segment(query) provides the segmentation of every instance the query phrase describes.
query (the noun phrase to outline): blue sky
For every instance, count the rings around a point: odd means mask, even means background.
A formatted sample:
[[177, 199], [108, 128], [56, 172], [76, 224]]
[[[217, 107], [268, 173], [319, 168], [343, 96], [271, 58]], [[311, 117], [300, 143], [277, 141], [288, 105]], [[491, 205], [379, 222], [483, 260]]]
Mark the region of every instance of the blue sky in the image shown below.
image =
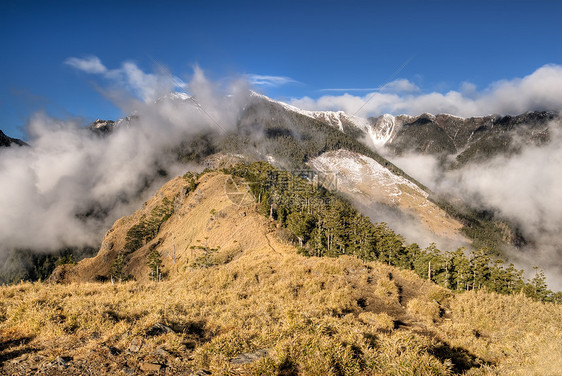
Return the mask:
[[[280, 2], [250, 1], [69, 1], [45, 2], [20, 0], [0, 2], [0, 129], [12, 137], [25, 138], [24, 128], [31, 114], [41, 110], [58, 117], [81, 117], [85, 123], [99, 118], [118, 118], [122, 111], [101, 92], [113, 83], [105, 74], [86, 72], [69, 63], [69, 58], [84, 59], [96, 57], [107, 71], [122, 69], [124, 63], [130, 62], [142, 72], [153, 73], [165, 68], [174, 75], [188, 82], [195, 64], [200, 66], [210, 78], [219, 82], [230, 77], [274, 76], [278, 79], [255, 85], [256, 89], [272, 97], [305, 107], [353, 110], [390, 81], [398, 83], [385, 92], [396, 97], [375, 98], [370, 114], [385, 110], [409, 112], [421, 110], [426, 103], [429, 109], [472, 114], [482, 102], [509, 102], [505, 96], [497, 98], [496, 88], [507, 82], [509, 87], [501, 89], [519, 97], [519, 91], [539, 86], [541, 82], [556, 82], [562, 75], [562, 22], [562, 1], [286, 1]], [[514, 107], [485, 107], [482, 111], [530, 109], [542, 100], [535, 93], [523, 105]], [[449, 106], [436, 106], [435, 100], [449, 100]], [[560, 103], [551, 98], [542, 99], [552, 107]], [[324, 89], [370, 89], [378, 90], [329, 91]], [[401, 101], [399, 105], [377, 100], [395, 100], [397, 95]], [[527, 85], [516, 86], [528, 76]], [[553, 87], [551, 97], [559, 95]], [[480, 100], [468, 103], [476, 95]], [[455, 92], [462, 96], [458, 103]]]

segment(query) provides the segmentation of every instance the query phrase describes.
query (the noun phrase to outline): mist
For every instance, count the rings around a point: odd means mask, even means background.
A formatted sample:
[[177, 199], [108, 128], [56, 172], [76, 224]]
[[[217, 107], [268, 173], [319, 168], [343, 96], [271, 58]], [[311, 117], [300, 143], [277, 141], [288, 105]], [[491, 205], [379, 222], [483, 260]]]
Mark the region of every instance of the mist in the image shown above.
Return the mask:
[[422, 248], [426, 248], [433, 243], [441, 250], [454, 250], [463, 247], [468, 247], [469, 243], [458, 238], [453, 238], [439, 235], [429, 229], [422, 224], [419, 217], [402, 211], [400, 209], [375, 202], [368, 203], [363, 203], [352, 195], [346, 195], [360, 211], [371, 219], [374, 223], [384, 222], [394, 231], [398, 234], [404, 237], [407, 243], [415, 243]]
[[457, 170], [445, 171], [439, 167], [439, 160], [435, 157], [426, 155], [410, 154], [397, 157], [390, 157], [393, 162], [436, 193], [460, 198], [476, 209], [493, 209], [498, 217], [507, 219], [517, 226], [529, 243], [521, 249], [506, 249], [509, 260], [530, 273], [535, 265], [544, 270], [551, 288], [562, 290], [562, 204], [562, 124], [558, 121], [553, 121], [549, 124], [550, 142], [541, 146], [523, 146], [520, 152], [511, 156], [499, 155], [487, 161], [469, 164]]
[[[446, 172], [440, 166], [440, 161], [432, 156], [412, 154], [395, 157], [383, 150], [378, 150], [399, 167], [435, 192], [458, 197], [476, 208], [494, 209], [498, 216], [508, 219], [519, 227], [529, 244], [522, 249], [506, 249], [508, 259], [528, 272], [537, 266], [544, 270], [550, 286], [562, 291], [562, 188], [562, 133], [560, 123], [551, 123], [551, 142], [541, 147], [525, 146], [525, 140], [521, 140], [522, 152], [509, 157], [499, 156], [486, 162], [466, 166], [452, 172]], [[340, 110], [360, 116], [379, 116], [385, 113], [417, 115], [426, 112], [435, 114], [444, 113], [465, 117], [494, 114], [513, 115], [540, 110], [559, 111], [562, 107], [562, 65], [548, 64], [537, 69], [529, 75], [496, 81], [485, 88], [479, 88], [471, 82], [462, 82], [458, 89], [445, 92], [425, 92], [415, 84], [405, 79], [398, 79], [364, 95], [342, 94], [323, 95], [317, 98], [304, 97], [291, 99], [289, 103], [305, 110]], [[426, 237], [417, 233], [415, 223], [405, 220], [396, 220], [394, 225], [396, 230], [405, 234], [415, 241], [423, 241]], [[328, 92], [339, 92], [344, 89], [327, 89]], [[383, 219], [393, 223], [393, 215]]]
[[[153, 74], [142, 73], [133, 63], [125, 63], [121, 69], [109, 70], [97, 59], [68, 59], [68, 64], [89, 74], [102, 75], [110, 83], [102, 89], [126, 113], [134, 115], [132, 120], [125, 120], [115, 127], [110, 136], [101, 136], [86, 128], [83, 119], [55, 119], [43, 113], [34, 114], [27, 125], [30, 147], [3, 148], [0, 152], [0, 205], [2, 212], [0, 219], [0, 261], [4, 260], [9, 251], [16, 249], [31, 249], [48, 253], [68, 246], [81, 247], [99, 245], [104, 234], [116, 219], [129, 213], [155, 191], [166, 179], [155, 172], [165, 170], [168, 177], [185, 173], [187, 166], [178, 162], [175, 150], [183, 142], [203, 133], [219, 138], [224, 134], [235, 129], [239, 113], [248, 99], [248, 87], [244, 81], [234, 80], [224, 85], [215, 84], [206, 78], [202, 70], [196, 66], [188, 83], [181, 81], [164, 71]], [[192, 98], [158, 97], [177, 89], [179, 84]]]

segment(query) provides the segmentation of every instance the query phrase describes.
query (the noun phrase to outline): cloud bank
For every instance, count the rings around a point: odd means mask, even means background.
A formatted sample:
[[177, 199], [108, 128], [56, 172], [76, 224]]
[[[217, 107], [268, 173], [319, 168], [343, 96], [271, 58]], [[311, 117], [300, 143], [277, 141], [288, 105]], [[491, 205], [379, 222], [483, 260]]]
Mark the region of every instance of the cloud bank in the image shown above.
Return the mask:
[[[297, 98], [292, 99], [289, 103], [297, 107], [308, 110], [330, 110], [335, 111], [342, 110], [350, 114], [356, 114], [362, 116], [377, 116], [385, 113], [418, 115], [425, 112], [434, 113], [446, 113], [466, 117], [493, 114], [518, 114], [534, 110], [560, 110], [562, 106], [562, 65], [545, 65], [529, 75], [522, 78], [498, 81], [492, 84], [484, 90], [478, 91], [474, 85], [466, 82], [461, 85], [460, 89], [442, 93], [436, 92], [422, 93], [416, 85], [407, 80], [402, 79], [394, 81], [368, 94], [361, 96], [346, 93], [342, 95], [325, 95], [315, 99], [309, 97]], [[356, 89], [349, 89], [350, 93]]]
[[117, 69], [107, 69], [96, 56], [85, 59], [68, 59], [66, 63], [87, 73], [99, 75], [111, 80], [112, 85], [122, 84], [125, 95], [121, 102], [128, 104], [125, 112], [136, 114], [135, 120], [116, 128], [110, 137], [97, 137], [79, 121], [54, 119], [42, 114], [33, 115], [28, 125], [30, 148], [3, 148], [0, 152], [0, 204], [2, 215], [0, 219], [0, 256], [6, 256], [11, 249], [55, 250], [68, 246], [94, 246], [100, 242], [103, 234], [116, 219], [128, 213], [162, 183], [154, 173], [159, 169], [165, 169], [173, 176], [184, 172], [186, 166], [178, 164], [174, 151], [179, 145], [202, 133], [218, 136], [235, 128], [239, 112], [248, 98], [248, 91], [244, 82], [233, 82], [226, 86], [220, 86], [208, 80], [202, 70], [196, 67], [190, 80], [185, 86], [192, 98], [165, 97], [155, 101], [151, 99], [164, 87], [172, 88], [175, 78], [165, 72], [145, 73], [133, 63], [127, 62]]
[[523, 139], [521, 152], [511, 156], [499, 155], [487, 161], [466, 165], [460, 169], [449, 171], [443, 171], [437, 158], [429, 155], [410, 154], [397, 157], [389, 157], [392, 161], [422, 183], [437, 192], [449, 196], [458, 197], [479, 209], [494, 209], [500, 218], [505, 218], [516, 224], [524, 237], [531, 242], [519, 250], [513, 249], [507, 250], [510, 260], [530, 273], [535, 265], [544, 270], [551, 288], [562, 291], [562, 209], [562, 173], [562, 124], [559, 120], [549, 123], [550, 142], [541, 146], [524, 146]]
[[501, 215], [518, 224], [526, 238], [533, 242], [519, 252], [510, 252], [512, 259], [524, 265], [527, 271], [531, 271], [533, 266], [538, 266], [544, 269], [550, 284], [558, 290], [562, 290], [562, 239], [560, 235], [562, 231], [562, 178], [562, 131], [560, 122], [552, 122], [550, 126], [551, 134], [551, 142], [541, 147], [527, 147], [519, 154], [509, 157], [499, 156], [487, 162], [476, 165], [470, 165], [459, 171], [448, 174], [440, 186], [441, 190], [456, 191], [472, 201], [480, 204], [482, 208], [496, 208]]

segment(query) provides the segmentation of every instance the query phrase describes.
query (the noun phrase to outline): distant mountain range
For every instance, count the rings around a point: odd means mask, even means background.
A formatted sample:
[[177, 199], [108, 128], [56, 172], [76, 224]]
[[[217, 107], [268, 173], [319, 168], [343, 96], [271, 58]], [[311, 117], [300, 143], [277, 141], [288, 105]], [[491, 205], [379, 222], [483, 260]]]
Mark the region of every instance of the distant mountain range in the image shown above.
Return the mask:
[[[319, 123], [329, 125], [356, 140], [368, 145], [374, 146], [376, 150], [383, 150], [390, 156], [398, 156], [410, 153], [418, 153], [440, 157], [448, 168], [456, 168], [471, 162], [479, 162], [500, 154], [508, 155], [520, 151], [525, 144], [539, 146], [549, 142], [552, 122], [560, 124], [562, 120], [558, 112], [536, 111], [513, 116], [490, 115], [478, 117], [464, 118], [447, 114], [434, 114], [425, 113], [417, 116], [385, 114], [377, 117], [363, 118], [347, 114], [342, 111], [315, 111], [303, 110], [288, 104], [277, 101], [257, 93], [251, 91], [252, 103], [243, 112], [238, 126], [247, 127], [249, 123], [260, 122], [262, 127], [269, 129], [268, 138], [276, 138], [275, 129], [288, 128], [282, 125], [273, 125], [276, 117], [256, 116], [256, 114], [281, 115], [290, 114], [292, 118], [287, 120], [296, 124], [314, 120], [317, 127]], [[129, 125], [134, 123], [135, 115], [114, 121], [99, 119], [89, 125], [90, 130], [105, 134], [125, 124]], [[158, 100], [157, 102], [168, 100], [199, 106], [197, 99], [182, 93], [173, 93]], [[322, 152], [326, 150], [316, 150]]]
[[388, 114], [366, 119], [347, 114], [342, 111], [306, 111], [284, 103], [272, 100], [264, 96], [259, 96], [265, 100], [279, 104], [289, 111], [298, 113], [332, 126], [359, 140], [369, 142], [377, 148], [383, 148], [392, 155], [401, 155], [409, 153], [419, 153], [433, 155], [451, 160], [448, 167], [459, 167], [467, 163], [482, 161], [499, 154], [509, 154], [517, 152], [525, 145], [543, 145], [550, 140], [551, 122], [561, 123], [560, 114], [555, 112], [535, 111], [513, 116], [490, 115], [486, 116], [465, 118], [447, 114], [434, 115], [425, 113], [418, 116], [402, 115], [395, 116]]

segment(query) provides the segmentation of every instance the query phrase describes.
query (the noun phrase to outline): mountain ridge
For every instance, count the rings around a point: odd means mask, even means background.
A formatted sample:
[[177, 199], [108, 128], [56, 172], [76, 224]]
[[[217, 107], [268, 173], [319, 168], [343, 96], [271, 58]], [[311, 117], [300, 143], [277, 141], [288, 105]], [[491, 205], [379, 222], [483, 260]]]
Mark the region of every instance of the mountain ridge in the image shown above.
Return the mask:
[[531, 145], [541, 145], [549, 141], [548, 121], [561, 122], [560, 114], [553, 111], [531, 111], [516, 115], [502, 115], [496, 114], [468, 117], [462, 117], [445, 113], [435, 114], [423, 113], [419, 115], [396, 115], [386, 114], [365, 119], [350, 115], [342, 111], [309, 111], [300, 109], [291, 105], [262, 96], [266, 99], [279, 104], [285, 108], [323, 122], [345, 133], [354, 134], [344, 125], [355, 127], [360, 133], [355, 132], [354, 137], [370, 142], [375, 148], [384, 148], [393, 155], [415, 152], [440, 156], [453, 155], [457, 161], [450, 166], [457, 167], [473, 161], [480, 161], [494, 155], [518, 151], [517, 145], [513, 145], [515, 138], [526, 138]]
[[[270, 160], [279, 166], [289, 170], [310, 169], [312, 165], [306, 164], [327, 152], [337, 153], [342, 150], [366, 155], [397, 176], [406, 178], [429, 194], [427, 200], [439, 203], [429, 189], [397, 167], [379, 153], [365, 145], [364, 140], [365, 133], [343, 117], [344, 112], [328, 113], [339, 116], [340, 123], [334, 124], [335, 118], [301, 111], [295, 111], [294, 108], [260, 95], [252, 94], [253, 99], [242, 110], [235, 130], [218, 138], [212, 133], [206, 134], [183, 141], [176, 147], [170, 149], [169, 154], [185, 163], [205, 163], [206, 158], [216, 153], [238, 154], [242, 152], [252, 160]], [[137, 113], [116, 121], [98, 119], [90, 125], [90, 130], [103, 137], [111, 137], [112, 132], [123, 127], [134, 131], [137, 122], [142, 121]], [[391, 202], [385, 202], [378, 208], [380, 212], [386, 211], [390, 214], [388, 219], [376, 217], [380, 220], [398, 224], [410, 218], [411, 213], [406, 212], [399, 214], [404, 209], [399, 209]], [[173, 101], [174, 105], [196, 105], [192, 98], [184, 95], [161, 98], [161, 105], [167, 100]], [[381, 199], [380, 195], [374, 193], [373, 186], [368, 190], [367, 196], [358, 196], [356, 202], [364, 201], [364, 197], [375, 197]], [[461, 223], [469, 227], [473, 222], [465, 216]], [[159, 165], [158, 174], [166, 174], [165, 166]], [[460, 245], [466, 241], [465, 234], [458, 236]], [[440, 214], [444, 224], [452, 219]], [[384, 118], [390, 121], [396, 119], [385, 114]], [[423, 117], [430, 120], [436, 117], [427, 114]], [[515, 239], [513, 235], [507, 239]], [[329, 167], [323, 166], [324, 171]], [[362, 208], [367, 209], [368, 205]]]

